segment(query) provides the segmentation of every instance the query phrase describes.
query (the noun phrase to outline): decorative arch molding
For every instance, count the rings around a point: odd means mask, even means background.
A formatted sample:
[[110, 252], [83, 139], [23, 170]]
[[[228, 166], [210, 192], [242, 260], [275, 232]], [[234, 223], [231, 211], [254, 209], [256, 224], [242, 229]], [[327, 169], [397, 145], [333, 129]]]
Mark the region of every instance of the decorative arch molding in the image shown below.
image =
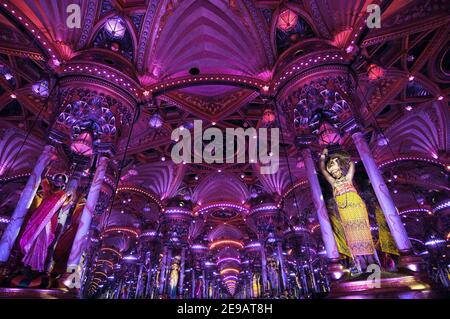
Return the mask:
[[127, 192], [136, 193], [140, 194], [151, 200], [152, 202], [156, 203], [159, 207], [161, 210], [163, 207], [161, 200], [160, 202], [159, 196], [152, 191], [141, 187], [130, 184], [123, 184], [118, 187], [116, 191], [117, 194], [122, 192], [127, 193]]
[[204, 74], [206, 75], [187, 76], [168, 79], [158, 82], [144, 88], [152, 95], [158, 95], [182, 88], [201, 85], [227, 85], [246, 88], [256, 91], [268, 91], [268, 83], [257, 78], [249, 77], [245, 76], [217, 74]]
[[124, 21], [126, 25], [126, 32], [129, 32], [131, 37], [132, 42], [133, 54], [133, 60], [136, 61], [137, 53], [138, 42], [139, 40], [137, 35], [137, 31], [135, 26], [128, 16], [118, 14], [117, 12], [110, 12], [99, 19], [92, 28], [92, 30], [88, 38], [87, 43], [93, 43], [97, 36], [102, 30], [104, 28], [105, 24], [108, 19], [116, 17], [120, 17]]
[[62, 54], [59, 51], [57, 47], [53, 45], [53, 40], [47, 32], [42, 32], [40, 28], [20, 9], [19, 9], [17, 5], [8, 0], [4, 0], [0, 3], [0, 7], [8, 13], [9, 17], [14, 18], [13, 23], [17, 25], [21, 25], [26, 31], [29, 36], [33, 37], [36, 42], [41, 49], [42, 52], [46, 59], [47, 60], [54, 59], [63, 60]]
[[[299, 5], [295, 3], [291, 2], [292, 3], [285, 3], [283, 9], [289, 9], [296, 13], [302, 19], [307, 23], [317, 37], [319, 35], [325, 30], [322, 27], [320, 32], [314, 21], [315, 22], [309, 14]], [[270, 27], [270, 38], [271, 44], [274, 49], [276, 55], [278, 55], [276, 51], [276, 31], [278, 19], [279, 14], [282, 12], [282, 8], [279, 6], [273, 11], [272, 15]], [[281, 54], [282, 55], [291, 49], [290, 48]]]

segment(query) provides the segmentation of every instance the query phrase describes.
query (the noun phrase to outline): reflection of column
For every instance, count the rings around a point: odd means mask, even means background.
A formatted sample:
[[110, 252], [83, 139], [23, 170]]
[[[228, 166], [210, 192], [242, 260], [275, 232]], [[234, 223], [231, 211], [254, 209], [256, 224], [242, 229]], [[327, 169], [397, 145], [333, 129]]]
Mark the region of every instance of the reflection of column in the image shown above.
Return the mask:
[[267, 261], [265, 251], [264, 243], [262, 240], [260, 249], [261, 259], [261, 263], [262, 287], [262, 294], [264, 295], [267, 290]]
[[87, 198], [86, 203], [81, 216], [78, 228], [71, 250], [67, 266], [67, 272], [72, 272], [77, 269], [82, 255], [86, 246], [88, 238], [91, 221], [97, 204], [108, 163], [108, 158], [102, 155], [99, 159], [97, 167]]
[[145, 287], [144, 297], [147, 298], [150, 296], [150, 289], [152, 277], [152, 264], [150, 252], [147, 252], [146, 255], [147, 276], [146, 289]]
[[278, 241], [277, 246], [277, 250], [280, 266], [281, 276], [282, 278], [283, 290], [287, 290], [288, 289], [287, 284], [287, 279], [284, 264], [284, 256], [282, 250], [282, 245], [281, 241]]
[[195, 272], [194, 265], [191, 270], [191, 298], [194, 299], [195, 299], [195, 287], [196, 289], [195, 280], [196, 280], [195, 277]]
[[22, 226], [23, 221], [32, 202], [38, 188], [41, 182], [42, 173], [49, 163], [51, 158], [55, 151], [54, 147], [50, 145], [46, 145], [43, 151], [39, 157], [31, 175], [30, 176], [22, 192], [16, 207], [12, 215], [11, 220], [4, 232], [0, 241], [0, 262], [5, 262], [8, 260], [10, 253]]
[[161, 264], [160, 275], [159, 290], [159, 294], [160, 296], [164, 294], [165, 290], [164, 291], [165, 285], [166, 272], [167, 270], [167, 265], [170, 261], [170, 257], [168, 256], [169, 252], [169, 250], [168, 246], [164, 246], [163, 253], [162, 266]]
[[135, 295], [135, 299], [136, 299], [140, 298], [142, 285], [143, 276], [144, 264], [142, 263], [139, 268], [139, 272], [138, 274], [136, 290]]
[[339, 254], [337, 246], [332, 229], [327, 210], [317, 175], [317, 173], [314, 162], [312, 158], [311, 152], [309, 148], [303, 148], [301, 151], [304, 162], [306, 172], [309, 183], [312, 196], [315, 208], [316, 208], [322, 237], [328, 258], [332, 260], [336, 260], [339, 259]]
[[179, 285], [179, 295], [182, 296], [184, 295], [184, 289], [183, 291], [184, 281], [185, 263], [185, 253], [186, 249], [183, 247], [181, 250], [180, 270]]
[[[202, 271], [202, 299], [206, 299], [207, 297], [206, 279], [206, 273], [204, 268]], [[205, 267], [204, 264], [203, 267]]]
[[379, 203], [382, 209], [398, 249], [403, 252], [411, 252], [412, 247], [406, 231], [398, 214], [396, 207], [382, 176], [373, 158], [372, 153], [362, 133], [360, 131], [352, 134], [355, 145], [366, 170]]

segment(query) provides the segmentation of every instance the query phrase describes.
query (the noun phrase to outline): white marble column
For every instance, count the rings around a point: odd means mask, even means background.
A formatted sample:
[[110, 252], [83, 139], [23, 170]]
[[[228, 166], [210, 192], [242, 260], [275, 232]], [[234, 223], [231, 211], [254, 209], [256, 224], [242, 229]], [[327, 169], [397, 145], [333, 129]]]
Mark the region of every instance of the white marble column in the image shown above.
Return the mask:
[[11, 220], [3, 234], [0, 243], [0, 262], [6, 262], [8, 259], [12, 248], [16, 240], [22, 226], [24, 219], [40, 185], [43, 171], [48, 165], [55, 150], [54, 146], [46, 145], [43, 151], [39, 157], [31, 174], [22, 192], [16, 207], [12, 215]]
[[361, 132], [352, 133], [352, 137], [361, 159], [371, 182], [372, 186], [385, 217], [398, 249], [402, 252], [410, 252], [412, 249], [411, 243], [409, 239], [405, 228], [401, 220], [396, 207], [387, 187], [373, 157], [372, 153], [366, 140]]
[[327, 209], [322, 192], [320, 186], [315, 165], [312, 156], [310, 148], [303, 148], [301, 152], [304, 162], [306, 172], [315, 208], [316, 208], [317, 212], [317, 216], [319, 221], [322, 238], [326, 251], [328, 259], [333, 260], [339, 260], [339, 254], [336, 242], [334, 236], [331, 224], [329, 218]]
[[183, 296], [184, 294], [184, 282], [185, 264], [185, 256], [186, 248], [183, 247], [181, 250], [180, 270], [179, 285], [178, 292], [180, 296]]
[[268, 282], [267, 275], [267, 262], [264, 244], [264, 241], [261, 241], [260, 253], [261, 257], [261, 266], [262, 286], [262, 294], [264, 295], [266, 292], [268, 287], [267, 282]]
[[89, 235], [89, 231], [92, 219], [98, 200], [108, 164], [109, 159], [105, 156], [101, 156], [98, 161], [98, 165], [86, 200], [86, 204], [83, 210], [73, 244], [71, 250], [67, 266], [67, 272], [71, 273], [78, 270], [81, 257], [85, 249]]

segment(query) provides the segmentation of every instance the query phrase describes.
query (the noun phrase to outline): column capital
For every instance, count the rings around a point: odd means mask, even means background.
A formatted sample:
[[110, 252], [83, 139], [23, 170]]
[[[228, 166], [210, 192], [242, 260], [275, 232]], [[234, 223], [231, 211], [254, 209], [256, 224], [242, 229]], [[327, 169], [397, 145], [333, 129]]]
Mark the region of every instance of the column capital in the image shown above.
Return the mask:
[[309, 148], [309, 147], [317, 142], [317, 138], [315, 135], [311, 134], [304, 134], [296, 136], [296, 146], [300, 149], [302, 149]]
[[116, 151], [115, 147], [113, 143], [105, 142], [100, 142], [96, 145], [96, 149], [99, 155], [104, 156], [109, 158], [113, 157]]
[[348, 118], [341, 123], [341, 127], [345, 132], [350, 134], [351, 135], [355, 133], [360, 132], [362, 131], [363, 127], [362, 121], [358, 118], [354, 116], [352, 116]]
[[55, 128], [51, 128], [49, 132], [49, 140], [57, 144], [60, 144], [67, 139], [67, 135], [59, 130]]

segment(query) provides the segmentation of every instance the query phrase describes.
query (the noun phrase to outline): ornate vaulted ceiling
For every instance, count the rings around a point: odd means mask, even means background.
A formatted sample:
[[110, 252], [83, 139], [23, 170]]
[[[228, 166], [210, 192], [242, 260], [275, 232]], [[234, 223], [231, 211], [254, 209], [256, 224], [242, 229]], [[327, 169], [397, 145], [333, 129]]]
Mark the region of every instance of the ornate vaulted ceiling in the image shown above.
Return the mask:
[[[205, 219], [191, 230], [194, 238], [205, 236], [220, 238], [226, 233], [239, 237], [243, 232], [248, 239], [254, 237], [239, 208], [266, 192], [272, 195], [274, 203], [288, 206], [293, 224], [298, 223], [299, 215], [306, 216], [310, 227], [317, 227], [317, 222], [309, 211], [312, 203], [307, 189], [304, 165], [294, 146], [293, 121], [289, 112], [279, 112], [274, 124], [282, 133], [280, 170], [275, 174], [262, 176], [254, 164], [174, 164], [170, 159], [172, 130], [181, 126], [190, 127], [194, 119], [204, 119], [204, 127], [261, 127], [264, 109], [270, 107], [269, 96], [280, 102], [288, 99], [288, 92], [300, 91], [309, 74], [296, 79], [296, 73], [324, 58], [323, 76], [330, 72], [327, 67], [338, 61], [350, 69], [356, 85], [352, 98], [366, 125], [367, 136], [378, 165], [383, 169], [399, 211], [422, 209], [430, 210], [449, 195], [448, 177], [450, 72], [449, 65], [448, 1], [372, 1], [366, 0], [336, 1], [166, 0], [68, 0], [14, 1], [0, 0], [0, 63], [2, 70], [0, 81], [0, 116], [1, 130], [0, 179], [5, 180], [17, 175], [29, 172], [38, 148], [43, 145], [48, 128], [60, 110], [61, 105], [32, 94], [31, 87], [37, 80], [53, 78], [74, 83], [88, 81], [92, 88], [135, 106], [123, 112], [120, 135], [113, 167], [121, 173], [118, 185], [132, 191], [137, 201], [162, 202], [177, 196], [193, 202], [194, 212], [216, 202], [237, 205], [230, 209], [212, 208], [205, 210]], [[368, 29], [365, 23], [366, 8], [369, 3], [382, 3], [381, 29]], [[107, 37], [104, 23], [119, 16], [126, 29], [122, 39]], [[66, 7], [77, 3], [81, 9], [81, 28], [68, 28]], [[296, 15], [295, 27], [285, 32], [278, 27], [278, 16], [288, 8]], [[383, 67], [383, 76], [373, 82], [368, 73], [371, 63]], [[124, 225], [119, 208], [112, 212], [111, 225]], [[158, 112], [163, 125], [157, 128], [149, 126], [149, 121]], [[136, 228], [140, 220], [134, 214], [125, 224]], [[357, 159], [357, 153], [347, 138], [343, 144]], [[19, 147], [23, 155], [20, 163], [13, 160]], [[124, 251], [127, 245], [120, 241], [112, 244]], [[20, 146], [26, 133], [31, 136], [24, 148]], [[14, 134], [5, 131], [11, 127], [18, 128]], [[301, 213], [293, 215], [294, 206]], [[108, 82], [103, 89], [99, 81]], [[411, 168], [413, 161], [422, 163]]]

